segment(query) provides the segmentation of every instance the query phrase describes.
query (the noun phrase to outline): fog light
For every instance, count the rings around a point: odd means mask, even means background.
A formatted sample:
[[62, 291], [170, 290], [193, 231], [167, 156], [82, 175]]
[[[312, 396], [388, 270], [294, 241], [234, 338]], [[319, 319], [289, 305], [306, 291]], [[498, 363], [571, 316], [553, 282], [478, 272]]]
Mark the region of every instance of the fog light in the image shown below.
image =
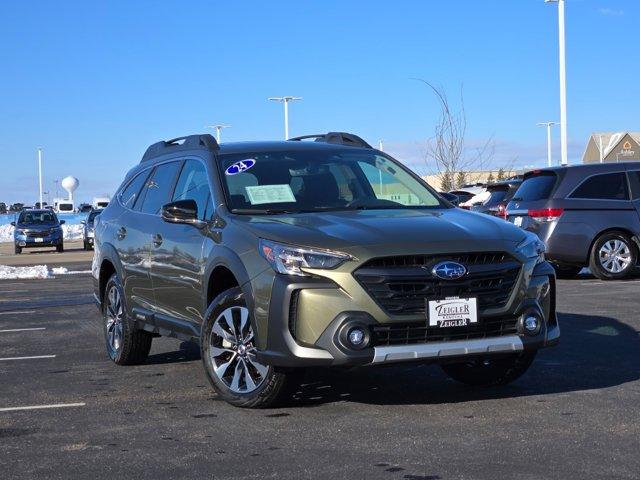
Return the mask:
[[525, 329], [529, 332], [535, 332], [539, 329], [540, 323], [539, 319], [537, 317], [531, 316], [527, 316], [524, 321], [524, 325]]
[[359, 327], [355, 327], [350, 330], [348, 334], [348, 340], [351, 345], [356, 348], [362, 346], [365, 340], [365, 332], [361, 329]]

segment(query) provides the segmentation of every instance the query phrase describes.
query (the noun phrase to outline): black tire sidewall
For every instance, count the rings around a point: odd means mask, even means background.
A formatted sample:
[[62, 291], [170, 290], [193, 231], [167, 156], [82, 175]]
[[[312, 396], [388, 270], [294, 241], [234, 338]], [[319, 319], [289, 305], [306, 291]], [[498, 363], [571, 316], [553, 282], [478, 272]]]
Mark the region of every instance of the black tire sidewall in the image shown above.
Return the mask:
[[[272, 396], [274, 390], [279, 390], [284, 379], [283, 374], [275, 371], [274, 367], [269, 366], [269, 371], [265, 379], [258, 388], [248, 393], [235, 393], [213, 372], [213, 364], [209, 354], [209, 336], [214, 323], [218, 316], [226, 309], [233, 306], [247, 306], [243, 292], [238, 286], [222, 293], [212, 301], [205, 315], [200, 340], [202, 361], [209, 381], [220, 398], [234, 405], [244, 407], [262, 407], [266, 398]], [[256, 336], [255, 323], [253, 327]], [[251, 314], [249, 321], [253, 321]]]
[[[608, 280], [622, 279], [627, 277], [634, 271], [638, 257], [638, 253], [636, 245], [629, 236], [621, 232], [610, 232], [602, 235], [594, 242], [590, 257], [590, 269], [592, 274], [601, 279]], [[599, 257], [599, 251], [603, 244], [611, 240], [622, 240], [629, 248], [632, 260], [629, 266], [621, 272], [617, 273], [611, 273], [604, 269], [601, 265]]]
[[[111, 348], [109, 344], [107, 332], [107, 315], [108, 295], [111, 288], [114, 287], [118, 289], [122, 300], [124, 303], [124, 292], [120, 280], [115, 272], [110, 278], [105, 286], [102, 313], [103, 335], [108, 356], [116, 363], [118, 363], [124, 349], [121, 347], [119, 352], [114, 352]], [[126, 334], [124, 324], [123, 326], [123, 338]], [[123, 305], [123, 309], [126, 317], [126, 309]], [[124, 338], [122, 340], [124, 343]]]

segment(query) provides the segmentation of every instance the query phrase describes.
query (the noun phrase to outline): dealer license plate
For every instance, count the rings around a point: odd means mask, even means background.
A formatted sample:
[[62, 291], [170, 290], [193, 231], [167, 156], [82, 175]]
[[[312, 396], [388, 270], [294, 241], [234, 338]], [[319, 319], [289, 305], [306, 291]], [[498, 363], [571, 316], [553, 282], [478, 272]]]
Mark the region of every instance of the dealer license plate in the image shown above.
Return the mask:
[[41, 243], [45, 240], [42, 238], [36, 238], [33, 240], [37, 243]]
[[428, 317], [427, 319], [429, 327], [445, 328], [458, 327], [466, 327], [478, 323], [477, 302], [477, 298], [473, 297], [468, 298], [452, 297], [448, 298], [428, 301]]

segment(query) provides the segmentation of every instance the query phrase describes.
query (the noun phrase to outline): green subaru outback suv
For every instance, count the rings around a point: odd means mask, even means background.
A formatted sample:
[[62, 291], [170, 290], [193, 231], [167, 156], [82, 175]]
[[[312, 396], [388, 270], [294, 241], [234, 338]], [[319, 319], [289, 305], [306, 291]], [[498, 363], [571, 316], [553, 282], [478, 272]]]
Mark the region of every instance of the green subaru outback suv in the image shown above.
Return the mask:
[[535, 236], [499, 219], [455, 208], [399, 162], [353, 135], [334, 132], [284, 141], [217, 144], [211, 135], [195, 135], [151, 145], [138, 165], [129, 172], [113, 200], [96, 221], [93, 271], [96, 300], [102, 313], [106, 348], [111, 360], [120, 365], [145, 362], [153, 338], [162, 335], [199, 342], [206, 374], [220, 397], [239, 407], [265, 407], [287, 398], [306, 367], [359, 366], [406, 362], [438, 363], [452, 379], [478, 386], [506, 384], [521, 376], [531, 364], [538, 349], [559, 342], [559, 327], [555, 310], [555, 280], [553, 268], [544, 260], [544, 245]]

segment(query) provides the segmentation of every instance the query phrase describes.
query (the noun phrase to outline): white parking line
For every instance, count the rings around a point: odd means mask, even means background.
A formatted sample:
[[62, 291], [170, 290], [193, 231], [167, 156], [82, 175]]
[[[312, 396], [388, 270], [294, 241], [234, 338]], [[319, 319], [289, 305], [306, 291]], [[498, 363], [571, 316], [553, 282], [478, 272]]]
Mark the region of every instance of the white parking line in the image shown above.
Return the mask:
[[34, 310], [20, 310], [18, 311], [12, 311], [0, 312], [0, 315], [23, 314], [29, 314], [37, 312]]
[[15, 357], [10, 357], [0, 358], [0, 361], [7, 361], [20, 360], [41, 359], [54, 358], [57, 356], [55, 355], [44, 355], [40, 356], [35, 356]]
[[26, 328], [14, 329], [10, 329], [0, 330], [0, 333], [11, 333], [15, 332], [32, 331], [39, 331], [47, 329], [44, 327], [38, 327], [36, 328]]
[[77, 403], [58, 404], [40, 405], [32, 406], [14, 407], [0, 408], [0, 412], [6, 412], [19, 411], [32, 410], [45, 409], [62, 408], [77, 407], [86, 406], [86, 403], [82, 402]]

